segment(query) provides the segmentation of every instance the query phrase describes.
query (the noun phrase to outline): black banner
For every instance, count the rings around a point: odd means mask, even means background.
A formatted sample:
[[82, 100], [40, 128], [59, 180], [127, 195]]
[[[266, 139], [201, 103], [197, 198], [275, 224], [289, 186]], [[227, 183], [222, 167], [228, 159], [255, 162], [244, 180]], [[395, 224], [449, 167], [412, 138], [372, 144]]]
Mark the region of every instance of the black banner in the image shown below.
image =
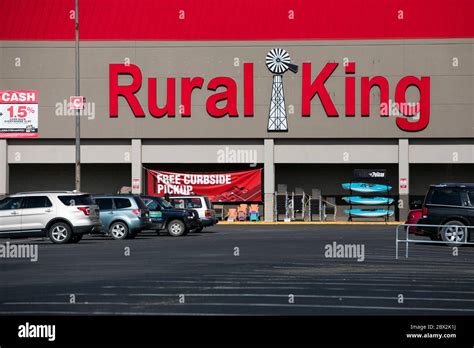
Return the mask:
[[354, 178], [367, 179], [386, 179], [387, 173], [386, 174], [386, 169], [354, 169]]
[[[472, 347], [474, 340], [472, 329], [474, 325], [473, 317], [451, 316], [412, 316], [408, 317], [394, 316], [347, 316], [266, 317], [146, 316], [2, 316], [0, 320], [0, 346], [4, 348], [20, 346], [32, 346], [36, 347], [64, 345], [80, 346], [101, 345], [125, 345], [134, 347], [145, 344], [203, 344], [217, 344], [221, 345], [254, 343], [259, 344], [284, 344], [290, 347], [300, 344], [343, 344], [352, 346], [363, 344], [369, 344], [381, 346], [394, 345], [425, 346]], [[37, 330], [39, 325], [44, 326], [41, 332]], [[39, 333], [43, 333], [43, 337], [36, 337]], [[54, 324], [54, 336], [52, 328]]]

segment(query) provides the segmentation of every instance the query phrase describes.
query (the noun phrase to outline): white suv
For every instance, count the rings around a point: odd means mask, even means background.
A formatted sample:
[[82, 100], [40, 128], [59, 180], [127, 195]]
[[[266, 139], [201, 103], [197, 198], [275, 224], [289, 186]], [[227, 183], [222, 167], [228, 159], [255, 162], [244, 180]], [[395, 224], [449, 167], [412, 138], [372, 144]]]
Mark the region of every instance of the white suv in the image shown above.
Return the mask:
[[38, 236], [49, 237], [52, 242], [61, 244], [68, 243], [78, 243], [82, 238], [83, 234], [100, 231], [102, 226], [99, 217], [99, 209], [89, 194], [72, 191], [57, 191], [53, 192], [25, 192], [9, 195], [0, 200], [0, 237], [33, 237]]
[[199, 215], [201, 222], [202, 226], [192, 231], [193, 232], [200, 232], [205, 227], [216, 225], [218, 222], [215, 211], [213, 208], [212, 204], [206, 196], [192, 195], [194, 196], [170, 196], [169, 201], [173, 207], [177, 208], [186, 209], [192, 209], [197, 211]]

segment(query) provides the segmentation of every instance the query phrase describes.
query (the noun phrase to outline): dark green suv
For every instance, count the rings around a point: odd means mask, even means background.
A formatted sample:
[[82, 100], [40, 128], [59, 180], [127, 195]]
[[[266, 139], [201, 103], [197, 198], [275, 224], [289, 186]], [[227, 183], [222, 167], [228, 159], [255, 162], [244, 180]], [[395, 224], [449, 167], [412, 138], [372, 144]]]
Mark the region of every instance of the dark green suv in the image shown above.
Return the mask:
[[183, 209], [175, 208], [168, 202], [161, 197], [151, 196], [141, 196], [150, 212], [150, 217], [152, 225], [150, 229], [156, 230], [158, 234], [162, 231], [166, 231], [171, 236], [177, 237], [185, 235], [192, 231], [198, 231], [202, 230], [202, 224], [197, 211], [192, 209]]

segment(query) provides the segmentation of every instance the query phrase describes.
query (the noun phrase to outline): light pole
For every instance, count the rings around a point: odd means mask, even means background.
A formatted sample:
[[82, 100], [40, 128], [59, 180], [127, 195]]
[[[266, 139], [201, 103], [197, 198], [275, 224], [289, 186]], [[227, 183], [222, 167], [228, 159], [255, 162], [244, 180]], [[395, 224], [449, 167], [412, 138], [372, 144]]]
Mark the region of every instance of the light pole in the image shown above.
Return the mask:
[[[80, 147], [80, 110], [76, 108], [75, 113], [75, 190], [80, 191], [81, 189], [81, 170]], [[80, 95], [80, 82], [79, 59], [79, 0], [75, 0], [75, 95], [78, 96]]]

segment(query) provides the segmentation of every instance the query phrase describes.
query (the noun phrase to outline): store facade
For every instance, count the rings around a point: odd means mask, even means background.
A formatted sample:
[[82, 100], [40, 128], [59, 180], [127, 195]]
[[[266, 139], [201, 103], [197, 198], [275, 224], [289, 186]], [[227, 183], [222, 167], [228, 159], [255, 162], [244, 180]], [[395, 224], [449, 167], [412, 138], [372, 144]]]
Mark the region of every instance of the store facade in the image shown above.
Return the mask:
[[[95, 33], [91, 27], [99, 15], [85, 0], [84, 11], [94, 12], [84, 16], [86, 37], [80, 44], [81, 94], [86, 97], [81, 123], [83, 178], [82, 190], [98, 193], [114, 192], [122, 186], [131, 186], [136, 193], [146, 191], [146, 169], [185, 172], [223, 172], [263, 168], [262, 195], [266, 220], [273, 220], [274, 194], [279, 184], [286, 184], [289, 190], [301, 187], [308, 191], [318, 187], [324, 196], [336, 197], [338, 203], [344, 194], [341, 184], [351, 179], [355, 168], [385, 168], [397, 202], [397, 219], [405, 217], [412, 201], [423, 196], [428, 185], [445, 181], [474, 182], [474, 112], [473, 41], [470, 29], [454, 28], [451, 37], [437, 35], [435, 28], [428, 27], [417, 39], [404, 31], [401, 36], [387, 29], [374, 37], [349, 31], [342, 40], [337, 38], [321, 39], [308, 29], [293, 40], [291, 30], [285, 28], [282, 35], [260, 40], [223, 33], [210, 37], [177, 29], [174, 39], [131, 38], [129, 34], [104, 40], [104, 28]], [[44, 28], [37, 40], [32, 32], [14, 35], [12, 30], [2, 34], [0, 45], [0, 90], [38, 90], [38, 137], [29, 139], [11, 137], [0, 139], [0, 194], [27, 190], [72, 189], [74, 185], [74, 118], [68, 108], [69, 97], [74, 95], [74, 43], [62, 29], [53, 35], [50, 28]], [[287, 129], [278, 131], [268, 128], [275, 73], [269, 70], [266, 59], [268, 52], [275, 48], [281, 48], [287, 51], [299, 71], [282, 73]], [[440, 26], [448, 26], [453, 19], [441, 19]], [[188, 8], [186, 16], [194, 13]], [[379, 6], [374, 11], [385, 11]]]

